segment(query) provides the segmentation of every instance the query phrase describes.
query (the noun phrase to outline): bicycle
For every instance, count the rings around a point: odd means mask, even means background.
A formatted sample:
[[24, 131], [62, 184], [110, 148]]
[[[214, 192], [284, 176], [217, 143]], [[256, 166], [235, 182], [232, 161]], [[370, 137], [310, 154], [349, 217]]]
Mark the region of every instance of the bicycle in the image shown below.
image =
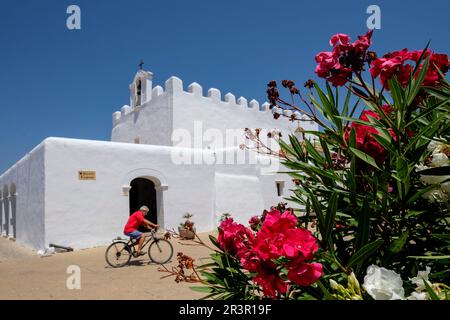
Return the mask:
[[[125, 240], [119, 237], [114, 239], [112, 244], [107, 249], [105, 253], [105, 260], [111, 267], [116, 268], [122, 267], [128, 264], [132, 257], [137, 257], [137, 251], [135, 247], [139, 241], [130, 237], [127, 242]], [[160, 264], [165, 264], [173, 257], [173, 246], [167, 239], [160, 239], [155, 237], [156, 230], [152, 230], [149, 236], [145, 234], [143, 236], [147, 237], [142, 248], [143, 250], [151, 241], [151, 243], [148, 249], [148, 255], [151, 261]]]

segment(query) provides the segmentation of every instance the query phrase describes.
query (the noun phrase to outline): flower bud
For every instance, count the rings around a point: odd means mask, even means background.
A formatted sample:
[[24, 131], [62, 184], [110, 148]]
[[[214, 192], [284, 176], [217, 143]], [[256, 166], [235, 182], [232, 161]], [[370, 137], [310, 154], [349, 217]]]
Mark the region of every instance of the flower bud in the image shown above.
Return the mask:
[[349, 275], [348, 280], [349, 286], [355, 289], [356, 292], [360, 291], [360, 285], [354, 273], [353, 272]]
[[339, 285], [335, 280], [331, 279], [330, 280], [330, 285], [332, 289], [338, 291], [339, 287]]

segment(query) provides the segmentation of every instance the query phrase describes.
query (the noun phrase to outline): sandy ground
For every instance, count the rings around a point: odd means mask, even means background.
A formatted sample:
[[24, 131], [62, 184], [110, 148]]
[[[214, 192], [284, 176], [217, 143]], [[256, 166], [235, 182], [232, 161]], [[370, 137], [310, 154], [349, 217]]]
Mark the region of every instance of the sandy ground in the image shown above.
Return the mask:
[[[196, 299], [201, 298], [205, 294], [194, 292], [190, 288], [194, 284], [184, 283], [177, 284], [172, 277], [160, 279], [167, 274], [158, 271], [159, 266], [149, 263], [148, 255], [141, 258], [133, 258], [130, 265], [117, 269], [109, 267], [106, 263], [104, 257], [106, 247], [102, 247], [65, 253], [58, 253], [48, 257], [41, 257], [11, 241], [0, 237], [0, 300], [34, 299], [118, 299], [133, 300], [137, 299], [154, 300], [163, 300]], [[171, 242], [174, 247], [174, 256], [167, 266], [176, 265], [176, 253], [180, 251], [196, 259], [196, 263], [201, 264], [199, 259], [208, 257], [210, 250], [191, 241], [172, 238]], [[79, 266], [81, 271], [81, 290], [68, 290], [66, 284], [68, 277], [67, 268], [72, 265]], [[201, 234], [200, 237], [209, 243], [207, 234]]]

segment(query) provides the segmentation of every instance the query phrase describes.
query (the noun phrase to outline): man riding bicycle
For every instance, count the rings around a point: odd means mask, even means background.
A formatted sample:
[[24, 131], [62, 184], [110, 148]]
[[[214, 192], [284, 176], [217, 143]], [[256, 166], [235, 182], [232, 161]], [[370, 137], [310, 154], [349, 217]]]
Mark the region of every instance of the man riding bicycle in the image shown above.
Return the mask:
[[155, 224], [150, 221], [146, 220], [145, 217], [149, 211], [149, 208], [146, 206], [142, 206], [139, 210], [133, 213], [129, 218], [124, 228], [124, 234], [134, 239], [138, 240], [138, 247], [136, 256], [141, 256], [146, 254], [141, 251], [145, 241], [145, 237], [142, 232], [137, 229], [142, 225], [149, 229], [154, 228], [158, 228], [160, 224]]

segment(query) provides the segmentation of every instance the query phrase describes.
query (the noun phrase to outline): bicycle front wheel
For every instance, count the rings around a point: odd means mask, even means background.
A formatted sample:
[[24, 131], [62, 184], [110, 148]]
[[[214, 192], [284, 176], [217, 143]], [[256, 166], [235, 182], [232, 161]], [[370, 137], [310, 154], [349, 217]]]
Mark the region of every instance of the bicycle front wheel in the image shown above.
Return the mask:
[[173, 254], [173, 248], [172, 244], [168, 241], [164, 239], [155, 239], [151, 244], [148, 249], [148, 253], [150, 260], [156, 263], [161, 264], [167, 263], [172, 258]]
[[126, 242], [114, 242], [108, 247], [106, 251], [105, 256], [106, 261], [111, 267], [116, 268], [124, 266], [130, 261], [132, 252], [131, 248], [130, 248]]

